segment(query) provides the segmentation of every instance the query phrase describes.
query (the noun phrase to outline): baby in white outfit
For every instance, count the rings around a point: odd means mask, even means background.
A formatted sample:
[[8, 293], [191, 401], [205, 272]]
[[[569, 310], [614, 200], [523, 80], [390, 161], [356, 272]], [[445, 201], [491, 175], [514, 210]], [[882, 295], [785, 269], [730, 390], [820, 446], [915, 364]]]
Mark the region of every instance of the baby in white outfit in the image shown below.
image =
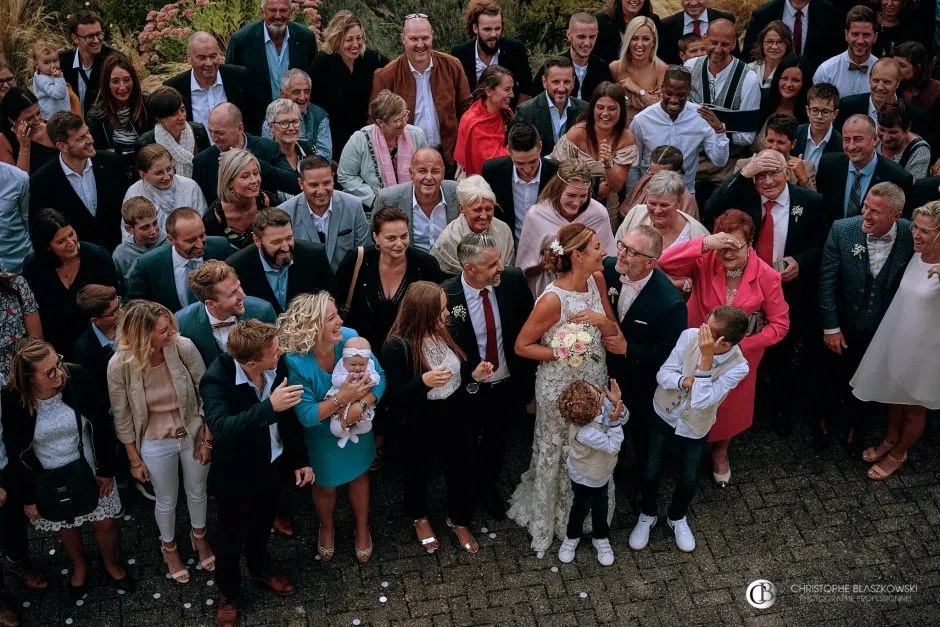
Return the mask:
[[[368, 380], [375, 386], [380, 382], [380, 377], [371, 358], [372, 353], [370, 344], [365, 338], [357, 336], [347, 340], [343, 348], [342, 357], [336, 364], [331, 376], [332, 387], [327, 393], [327, 398], [336, 395], [343, 384], [348, 382], [353, 383]], [[344, 448], [350, 439], [353, 443], [358, 443], [358, 436], [371, 431], [374, 414], [374, 408], [370, 406], [362, 412], [360, 421], [346, 428], [343, 427], [341, 421], [344, 411], [339, 411], [330, 418], [330, 430], [339, 440], [337, 444], [340, 448]]]

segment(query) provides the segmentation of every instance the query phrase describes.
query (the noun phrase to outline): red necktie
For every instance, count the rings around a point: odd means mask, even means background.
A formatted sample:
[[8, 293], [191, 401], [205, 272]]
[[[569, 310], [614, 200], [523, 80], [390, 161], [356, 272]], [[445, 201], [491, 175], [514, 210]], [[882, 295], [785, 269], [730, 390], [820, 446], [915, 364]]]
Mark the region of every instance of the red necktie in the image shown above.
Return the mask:
[[798, 9], [795, 14], [794, 21], [793, 35], [794, 43], [794, 49], [796, 54], [801, 54], [802, 42], [803, 36], [802, 11]]
[[769, 200], [764, 203], [765, 214], [758, 235], [756, 251], [757, 256], [771, 266], [773, 262], [774, 240], [774, 222], [772, 214], [772, 209], [776, 203], [772, 200]]
[[693, 21], [693, 28], [692, 33], [698, 36], [702, 35], [700, 26], [701, 22], [701, 20], [696, 19], [694, 20]]
[[489, 298], [489, 294], [487, 289], [480, 290], [486, 327], [486, 332], [487, 338], [486, 343], [485, 360], [492, 364], [494, 371], [498, 368], [499, 364], [497, 343], [495, 319], [492, 305]]

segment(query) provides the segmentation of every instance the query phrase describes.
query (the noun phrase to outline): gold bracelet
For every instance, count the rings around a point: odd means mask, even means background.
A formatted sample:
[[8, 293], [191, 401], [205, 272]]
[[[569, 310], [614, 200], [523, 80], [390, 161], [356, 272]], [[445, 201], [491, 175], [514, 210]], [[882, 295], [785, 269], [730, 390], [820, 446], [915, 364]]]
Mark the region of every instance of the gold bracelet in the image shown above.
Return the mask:
[[333, 397], [328, 397], [331, 399], [338, 409], [342, 409], [346, 407], [348, 405], [342, 404], [337, 400], [336, 396], [331, 396]]

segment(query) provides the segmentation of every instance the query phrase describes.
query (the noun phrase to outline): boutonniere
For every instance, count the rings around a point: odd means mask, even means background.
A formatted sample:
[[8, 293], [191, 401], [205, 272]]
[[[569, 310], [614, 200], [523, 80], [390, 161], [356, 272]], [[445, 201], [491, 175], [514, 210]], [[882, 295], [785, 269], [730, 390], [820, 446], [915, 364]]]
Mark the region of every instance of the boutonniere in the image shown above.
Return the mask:
[[608, 290], [608, 295], [612, 304], [614, 304], [619, 293], [617, 289], [614, 287], [610, 287]]
[[451, 315], [461, 321], [465, 321], [467, 317], [467, 309], [462, 305], [455, 305], [451, 311]]
[[852, 249], [852, 255], [860, 259], [865, 255], [867, 251], [867, 246], [860, 244], [855, 244]]
[[803, 215], [804, 210], [802, 206], [798, 205], [791, 207], [791, 214], [794, 218], [794, 222], [798, 222], [800, 217]]

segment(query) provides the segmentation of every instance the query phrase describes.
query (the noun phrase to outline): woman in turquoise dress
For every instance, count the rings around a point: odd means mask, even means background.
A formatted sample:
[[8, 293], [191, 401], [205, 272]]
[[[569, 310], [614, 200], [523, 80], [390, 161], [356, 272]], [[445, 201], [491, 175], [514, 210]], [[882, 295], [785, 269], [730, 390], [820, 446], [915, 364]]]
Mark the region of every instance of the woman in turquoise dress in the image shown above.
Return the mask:
[[371, 357], [380, 376], [380, 383], [374, 387], [368, 382], [344, 384], [334, 396], [327, 397], [335, 364], [342, 358], [343, 346], [348, 339], [357, 335], [355, 331], [344, 327], [332, 297], [326, 291], [313, 295], [307, 294], [296, 297], [278, 320], [280, 342], [286, 353], [289, 383], [302, 385], [304, 389], [302, 400], [295, 408], [296, 415], [304, 429], [304, 436], [314, 472], [313, 501], [320, 523], [318, 535], [318, 551], [324, 561], [332, 559], [334, 551], [334, 515], [337, 487], [346, 484], [355, 522], [355, 538], [356, 556], [361, 563], [368, 561], [372, 553], [372, 541], [368, 525], [369, 494], [370, 490], [368, 470], [375, 456], [375, 442], [371, 431], [360, 435], [357, 443], [349, 442], [342, 448], [337, 446], [337, 438], [330, 432], [330, 419], [333, 414], [345, 412], [344, 420], [348, 425], [357, 422], [367, 407], [375, 405], [385, 389], [385, 374], [375, 357]]

